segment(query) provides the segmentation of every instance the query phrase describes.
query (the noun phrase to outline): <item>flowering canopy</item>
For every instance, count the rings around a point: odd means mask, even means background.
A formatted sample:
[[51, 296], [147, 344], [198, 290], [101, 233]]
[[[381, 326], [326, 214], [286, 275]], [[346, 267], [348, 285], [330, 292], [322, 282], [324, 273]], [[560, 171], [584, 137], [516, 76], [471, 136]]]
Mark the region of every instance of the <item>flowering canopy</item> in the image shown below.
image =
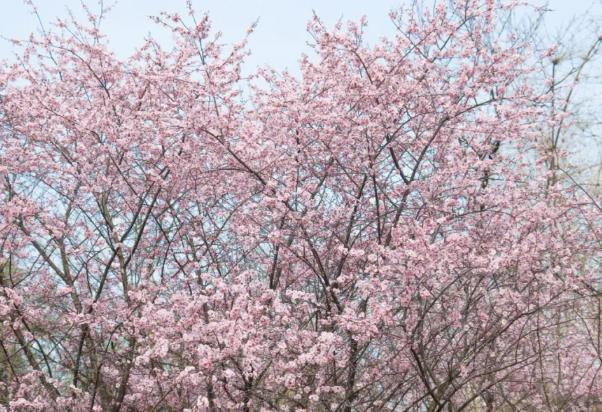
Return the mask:
[[89, 24], [59, 21], [55, 30], [25, 41], [17, 63], [0, 68], [0, 365], [0, 409], [21, 410], [431, 410], [522, 410], [592, 408], [601, 403], [600, 295], [597, 291], [600, 219], [594, 203], [569, 186], [550, 181], [539, 131], [560, 118], [545, 111], [548, 95], [530, 81], [532, 51], [527, 41], [499, 27], [515, 6], [482, 0], [440, 1], [431, 13], [417, 14], [402, 10], [390, 14], [397, 34], [370, 47], [361, 37], [366, 21], [326, 29], [316, 16], [307, 27], [314, 41], [315, 58], [301, 58], [299, 77], [263, 68], [249, 81], [241, 76], [246, 43], [226, 47], [211, 33], [208, 19], [165, 14], [155, 20], [174, 33], [174, 47], [164, 48], [151, 37], [125, 61], [115, 57], [99, 30], [100, 17], [90, 14]]

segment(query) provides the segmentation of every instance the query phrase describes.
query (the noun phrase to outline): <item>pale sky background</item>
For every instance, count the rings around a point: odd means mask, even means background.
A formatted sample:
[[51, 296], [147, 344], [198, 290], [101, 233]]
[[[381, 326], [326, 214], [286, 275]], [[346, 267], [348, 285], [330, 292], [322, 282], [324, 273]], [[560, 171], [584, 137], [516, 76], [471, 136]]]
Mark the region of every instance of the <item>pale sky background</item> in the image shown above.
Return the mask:
[[[277, 69], [294, 69], [301, 53], [308, 50], [306, 43], [310, 39], [304, 28], [314, 9], [327, 24], [332, 25], [339, 19], [357, 19], [363, 15], [368, 17], [367, 39], [373, 41], [394, 31], [387, 15], [390, 9], [398, 6], [408, 0], [192, 0], [197, 12], [208, 11], [213, 22], [213, 27], [222, 31], [226, 42], [231, 42], [241, 39], [252, 22], [259, 19], [259, 24], [250, 41], [251, 54], [245, 68], [251, 71], [258, 66], [269, 65]], [[161, 11], [173, 11], [185, 16], [185, 0], [119, 0], [104, 22], [104, 31], [110, 38], [113, 50], [123, 58], [140, 43], [150, 30], [161, 39], [161, 30], [148, 20], [148, 16], [157, 14]], [[37, 21], [22, 0], [0, 0], [0, 34], [6, 38], [25, 38], [29, 33], [38, 29]], [[582, 14], [593, 6], [599, 12], [602, 8], [602, 0], [549, 0], [548, 26], [552, 32], [559, 30], [569, 22], [572, 16]], [[78, 0], [34, 0], [46, 25], [58, 16], [66, 16], [68, 7], [78, 14], [82, 11]], [[13, 57], [13, 49], [10, 43], [4, 39], [0, 39], [0, 60]], [[84, 0], [93, 10], [98, 7], [96, 0]], [[532, 4], [544, 4], [546, 0], [530, 0]], [[113, 0], [105, 0], [105, 4], [113, 4]]]

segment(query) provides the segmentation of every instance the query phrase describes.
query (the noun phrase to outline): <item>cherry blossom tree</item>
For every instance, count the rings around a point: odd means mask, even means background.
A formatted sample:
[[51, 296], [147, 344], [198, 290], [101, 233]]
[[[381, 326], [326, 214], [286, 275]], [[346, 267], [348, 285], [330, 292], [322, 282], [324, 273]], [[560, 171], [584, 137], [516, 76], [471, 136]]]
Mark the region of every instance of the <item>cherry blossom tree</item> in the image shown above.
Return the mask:
[[599, 203], [569, 181], [554, 179], [540, 131], [566, 119], [548, 111], [553, 94], [534, 82], [532, 58], [550, 58], [553, 49], [538, 55], [530, 43], [506, 28], [505, 19], [521, 5], [491, 0], [439, 1], [432, 9], [402, 9], [390, 13], [397, 34], [371, 46], [363, 39], [364, 20], [328, 29], [316, 15], [308, 24], [315, 55], [300, 59], [300, 76], [261, 68], [250, 79], [241, 77], [247, 42], [226, 46], [211, 30], [208, 16], [163, 14], [154, 21], [174, 33], [173, 45], [165, 48], [150, 36], [128, 59], [117, 59], [99, 28], [103, 14], [88, 13], [89, 21], [59, 20], [53, 28], [20, 43], [19, 60], [0, 68], [0, 351], [0, 407], [4, 410], [306, 410], [351, 411], [572, 410], [602, 407], [600, 310], [590, 303], [600, 296], [599, 271], [601, 224]]

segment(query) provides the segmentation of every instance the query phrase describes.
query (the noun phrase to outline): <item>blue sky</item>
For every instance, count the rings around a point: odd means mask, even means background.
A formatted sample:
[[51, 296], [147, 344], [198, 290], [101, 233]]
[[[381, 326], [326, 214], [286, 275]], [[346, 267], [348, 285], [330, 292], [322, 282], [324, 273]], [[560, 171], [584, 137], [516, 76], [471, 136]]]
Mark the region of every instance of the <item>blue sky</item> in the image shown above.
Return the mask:
[[[375, 40], [380, 36], [392, 33], [392, 27], [387, 18], [388, 10], [409, 0], [192, 0], [196, 11], [208, 11], [215, 27], [223, 32], [225, 41], [232, 42], [242, 38], [248, 26], [259, 18], [259, 24], [250, 41], [252, 55], [247, 62], [247, 70], [266, 64], [278, 69], [289, 68], [294, 70], [299, 55], [308, 49], [306, 45], [309, 38], [304, 29], [313, 9], [327, 24], [332, 24], [342, 17], [346, 19], [357, 19], [363, 15], [368, 17], [369, 24], [367, 33], [368, 39]], [[184, 12], [185, 0], [120, 0], [104, 22], [104, 30], [109, 36], [114, 50], [121, 56], [127, 55], [144, 37], [151, 30], [161, 38], [160, 30], [148, 20], [148, 15], [157, 15], [161, 10]], [[23, 38], [37, 29], [37, 21], [21, 0], [3, 0], [3, 7], [0, 16], [0, 35], [9, 38]], [[553, 32], [561, 29], [575, 15], [585, 13], [593, 4], [598, 12], [602, 7], [602, 0], [549, 0], [548, 5], [551, 10], [547, 20], [549, 29]], [[34, 0], [45, 23], [52, 22], [56, 16], [65, 16], [68, 7], [76, 12], [80, 12], [79, 0]], [[0, 59], [12, 57], [12, 45], [5, 40], [0, 38]], [[93, 8], [96, 4], [96, 0], [85, 0]], [[543, 4], [544, 0], [530, 0], [534, 4]], [[105, 0], [107, 5], [113, 0]]]

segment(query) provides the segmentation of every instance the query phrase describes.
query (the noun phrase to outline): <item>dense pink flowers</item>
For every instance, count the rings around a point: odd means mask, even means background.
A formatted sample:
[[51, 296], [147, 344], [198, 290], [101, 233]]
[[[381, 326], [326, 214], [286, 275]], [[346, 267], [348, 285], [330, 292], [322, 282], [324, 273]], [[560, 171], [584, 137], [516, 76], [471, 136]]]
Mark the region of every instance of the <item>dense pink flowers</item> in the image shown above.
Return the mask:
[[211, 32], [208, 19], [165, 14], [155, 20], [174, 32], [174, 47], [166, 49], [150, 38], [127, 60], [117, 59], [99, 33], [97, 16], [91, 15], [89, 25], [62, 22], [51, 32], [23, 43], [19, 62], [0, 68], [0, 341], [0, 410], [472, 410], [574, 410], [599, 407], [602, 395], [599, 297], [600, 215], [593, 202], [568, 185], [550, 181], [540, 137], [545, 124], [556, 122], [544, 108], [550, 96], [532, 82], [529, 44], [500, 29], [500, 19], [515, 6], [489, 1], [463, 0], [440, 3], [431, 14], [417, 15], [401, 10], [391, 15], [398, 34], [369, 47], [362, 40], [363, 21], [327, 30], [316, 16], [308, 25], [317, 55], [300, 59], [300, 77], [262, 69], [250, 80], [240, 78], [246, 50], [244, 42], [227, 48]]

